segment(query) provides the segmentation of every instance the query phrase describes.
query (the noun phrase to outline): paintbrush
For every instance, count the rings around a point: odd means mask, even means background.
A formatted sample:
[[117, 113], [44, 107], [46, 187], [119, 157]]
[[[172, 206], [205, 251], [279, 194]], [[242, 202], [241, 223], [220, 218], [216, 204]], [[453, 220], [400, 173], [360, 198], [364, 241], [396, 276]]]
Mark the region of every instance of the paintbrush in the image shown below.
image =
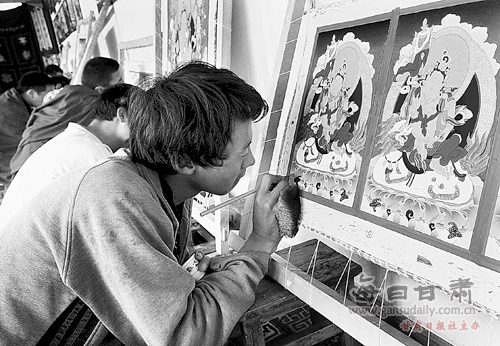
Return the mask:
[[227, 200], [219, 204], [209, 208], [201, 212], [200, 215], [202, 217], [206, 215], [216, 211], [224, 207], [244, 198], [249, 196], [253, 194], [258, 190], [256, 188], [240, 195]]
[[[206, 215], [216, 211], [224, 207], [242, 199], [249, 196], [253, 194], [257, 191], [257, 188], [255, 188], [241, 195], [240, 195], [227, 200], [217, 205], [211, 207], [206, 210], [201, 212], [200, 215], [202, 217]], [[272, 190], [277, 184], [277, 183], [271, 185], [270, 190]], [[289, 179], [290, 175], [286, 176], [284, 176], [283, 179]]]
[[292, 184], [281, 190], [276, 209], [276, 217], [278, 224], [279, 231], [281, 236], [285, 236], [289, 238], [293, 238], [297, 234], [299, 221], [301, 220], [302, 214], [302, 207], [300, 197], [300, 191], [298, 187], [298, 182], [301, 177], [295, 177]]
[[[298, 184], [300, 177], [294, 177], [292, 184], [282, 190], [278, 199], [276, 217], [278, 224], [280, 235], [291, 238], [295, 236], [298, 231], [298, 224], [302, 215], [301, 201], [300, 200]], [[200, 213], [200, 216], [204, 216], [251, 195], [255, 193], [257, 189], [256, 188], [241, 195], [237, 196], [210, 208]], [[286, 176], [285, 179], [290, 179], [290, 176]]]

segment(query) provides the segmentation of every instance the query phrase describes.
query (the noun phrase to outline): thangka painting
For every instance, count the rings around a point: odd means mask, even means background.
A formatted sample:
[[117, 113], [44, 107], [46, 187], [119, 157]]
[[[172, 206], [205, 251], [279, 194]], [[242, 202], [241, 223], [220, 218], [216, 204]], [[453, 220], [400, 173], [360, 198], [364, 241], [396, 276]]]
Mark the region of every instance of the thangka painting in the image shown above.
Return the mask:
[[[499, 12], [498, 4], [492, 1], [417, 13], [400, 17], [390, 67], [390, 78], [387, 85], [381, 119], [378, 125], [362, 203], [361, 210], [405, 227], [411, 231], [419, 232], [468, 250], [474, 233], [482, 195], [488, 188], [485, 184], [493, 144], [498, 104], [498, 31], [497, 17], [490, 14]], [[500, 235], [497, 219], [492, 235], [492, 249], [497, 259]], [[500, 210], [495, 217], [500, 219]]]
[[167, 3], [168, 25], [167, 54], [167, 71], [173, 71], [180, 63], [194, 59], [199, 60], [208, 61], [208, 57], [209, 7], [213, 2], [206, 0], [169, 0]]
[[166, 22], [167, 28], [165, 49], [164, 54], [166, 58], [164, 64], [164, 70], [169, 73], [184, 62], [191, 60], [200, 60], [211, 63], [219, 67], [229, 67], [231, 29], [231, 14], [232, 10], [231, 1], [223, 0], [166, 0]]
[[171, 68], [174, 69], [181, 62], [194, 59], [207, 61], [208, 57], [208, 53], [207, 49], [208, 43], [208, 11], [209, 1], [197, 0], [183, 0], [179, 1], [168, 1], [168, 27], [169, 35], [168, 40], [169, 60]]
[[[339, 247], [392, 272], [441, 291], [453, 297], [458, 295], [445, 288], [457, 278], [471, 278], [473, 297], [466, 303], [497, 318], [500, 307], [498, 299], [500, 272], [500, 140], [499, 132], [500, 58], [500, 0], [473, 1], [459, 0], [438, 1], [407, 7], [395, 7], [397, 2], [348, 2], [332, 0], [320, 3], [296, 0], [291, 2], [287, 14], [288, 33], [282, 35], [282, 59], [274, 73], [276, 86], [262, 154], [259, 172], [275, 171], [281, 175], [293, 174], [301, 191], [302, 213], [299, 227], [306, 237], [315, 237], [335, 249]], [[373, 5], [373, 17], [365, 18], [354, 10]], [[337, 9], [339, 3], [346, 7], [342, 12]], [[300, 286], [292, 282], [291, 290]]]
[[353, 28], [323, 32], [318, 34], [305, 93], [305, 99], [295, 141], [292, 170], [296, 176], [300, 177], [299, 184], [301, 190], [314, 194], [324, 199], [352, 207], [359, 178], [369, 118], [375, 113], [373, 104], [375, 84], [382, 60], [385, 43], [389, 27], [389, 20], [363, 25]]

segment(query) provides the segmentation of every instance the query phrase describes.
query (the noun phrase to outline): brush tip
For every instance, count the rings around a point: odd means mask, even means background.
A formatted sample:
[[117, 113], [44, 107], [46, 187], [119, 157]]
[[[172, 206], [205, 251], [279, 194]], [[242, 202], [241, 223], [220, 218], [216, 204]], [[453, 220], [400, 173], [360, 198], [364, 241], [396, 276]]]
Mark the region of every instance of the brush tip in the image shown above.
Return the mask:
[[292, 238], [298, 233], [298, 224], [301, 218], [302, 211], [298, 185], [296, 184], [292, 184], [282, 190], [278, 199], [276, 217], [278, 224], [280, 235]]

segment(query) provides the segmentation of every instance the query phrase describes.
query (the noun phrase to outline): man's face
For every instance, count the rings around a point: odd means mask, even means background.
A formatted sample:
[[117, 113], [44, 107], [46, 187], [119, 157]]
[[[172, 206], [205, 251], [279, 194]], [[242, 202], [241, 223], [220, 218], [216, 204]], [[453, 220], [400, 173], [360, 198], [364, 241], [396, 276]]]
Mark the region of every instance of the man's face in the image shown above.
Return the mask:
[[31, 99], [30, 97], [30, 101], [31, 100], [30, 104], [32, 107], [36, 107], [40, 106], [43, 102], [44, 97], [49, 93], [49, 92], [54, 90], [54, 85], [50, 85], [47, 85], [44, 91], [38, 92], [37, 91], [33, 89], [31, 94], [30, 92]]
[[222, 166], [218, 167], [205, 167], [197, 166], [196, 178], [199, 191], [205, 191], [219, 195], [225, 194], [232, 190], [234, 187], [245, 174], [247, 168], [256, 163], [250, 147], [252, 136], [252, 121], [240, 121], [238, 120], [234, 122], [231, 140], [228, 144], [225, 153], [229, 155], [223, 162]]

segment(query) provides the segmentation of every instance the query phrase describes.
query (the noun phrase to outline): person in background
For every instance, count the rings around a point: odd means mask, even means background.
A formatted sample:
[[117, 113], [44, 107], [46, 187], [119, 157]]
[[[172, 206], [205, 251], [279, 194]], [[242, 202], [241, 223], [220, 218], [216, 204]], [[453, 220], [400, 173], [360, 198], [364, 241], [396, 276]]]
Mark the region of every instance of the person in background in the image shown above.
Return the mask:
[[52, 76], [51, 79], [53, 83], [56, 90], [59, 89], [63, 88], [65, 86], [70, 84], [70, 80], [64, 76]]
[[50, 64], [45, 67], [45, 73], [52, 79], [55, 89], [59, 89], [65, 86], [70, 84], [70, 79], [64, 76], [64, 72], [59, 66], [54, 64]]
[[40, 105], [46, 94], [54, 89], [51, 79], [45, 73], [35, 72], [28, 72], [21, 77], [16, 88], [11, 88], [0, 95], [0, 184], [3, 184], [5, 190], [11, 182], [10, 161], [15, 153], [33, 108]]
[[17, 150], [11, 160], [10, 165], [12, 177], [16, 174], [29, 156], [49, 140], [66, 129], [70, 121], [86, 126], [93, 120], [92, 107], [97, 98], [104, 88], [122, 82], [122, 73], [118, 62], [110, 58], [98, 57], [90, 60], [86, 63], [82, 75], [82, 85], [68, 85], [52, 92], [45, 98], [43, 105], [35, 109], [27, 123]]
[[87, 166], [110, 155], [120, 148], [124, 147], [129, 137], [128, 117], [127, 113], [128, 105], [128, 97], [131, 92], [140, 90], [136, 87], [128, 84], [116, 84], [105, 89], [94, 104], [94, 119], [87, 127], [71, 122], [65, 130], [47, 142], [28, 158], [13, 180], [0, 206], [0, 228], [34, 195], [47, 184], [66, 172], [79, 167]]
[[45, 74], [46, 74], [50, 77], [60, 76], [64, 76], [64, 71], [57, 65], [53, 64], [50, 64], [45, 67]]
[[267, 114], [268, 106], [256, 90], [231, 71], [200, 62], [192, 62], [180, 67], [168, 76], [157, 79], [155, 85], [146, 91], [132, 94], [129, 107], [130, 138], [124, 155], [115, 155], [90, 167], [71, 171], [46, 186], [19, 211], [0, 231], [0, 331], [0, 344], [15, 346], [48, 345], [54, 340], [69, 339], [78, 344], [90, 343], [88, 336], [98, 345], [106, 327], [124, 345], [222, 345], [246, 310], [254, 303], [257, 286], [267, 270], [270, 256], [276, 249], [280, 239], [275, 210], [280, 192], [288, 185], [288, 180], [264, 173], [259, 179], [253, 209], [253, 230], [238, 253], [200, 261], [198, 269], [206, 274], [197, 280], [182, 266], [192, 254], [190, 224], [191, 198], [202, 191], [221, 195], [229, 192], [255, 162], [250, 146], [252, 139], [252, 123]]

